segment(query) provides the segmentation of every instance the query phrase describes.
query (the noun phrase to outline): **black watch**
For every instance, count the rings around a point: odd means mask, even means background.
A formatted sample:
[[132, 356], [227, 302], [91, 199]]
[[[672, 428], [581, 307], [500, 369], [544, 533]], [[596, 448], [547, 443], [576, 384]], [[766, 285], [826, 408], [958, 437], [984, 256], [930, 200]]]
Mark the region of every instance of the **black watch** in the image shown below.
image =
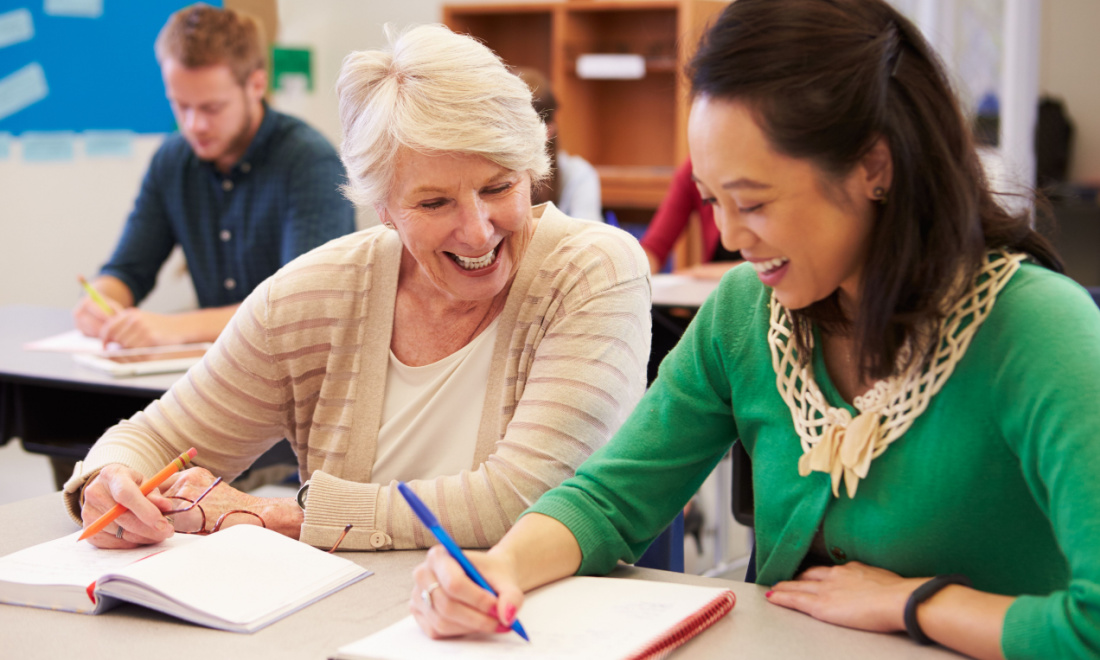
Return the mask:
[[296, 499], [299, 506], [302, 510], [305, 510], [308, 496], [308, 490], [311, 482], [307, 480], [300, 488], [297, 493]]

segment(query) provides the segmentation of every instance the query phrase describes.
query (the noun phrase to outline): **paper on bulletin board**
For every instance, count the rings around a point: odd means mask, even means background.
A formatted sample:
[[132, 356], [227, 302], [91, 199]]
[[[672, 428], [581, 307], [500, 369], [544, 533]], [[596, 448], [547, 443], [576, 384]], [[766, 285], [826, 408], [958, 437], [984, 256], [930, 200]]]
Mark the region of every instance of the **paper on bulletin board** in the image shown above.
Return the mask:
[[28, 132], [21, 134], [22, 156], [23, 161], [32, 162], [44, 162], [73, 161], [75, 156], [75, 133], [70, 131]]
[[32, 15], [27, 9], [22, 8], [0, 14], [0, 48], [32, 39], [34, 35], [34, 28]]
[[44, 72], [40, 64], [33, 62], [0, 79], [0, 119], [3, 119], [45, 98], [48, 94], [48, 88]]
[[84, 18], [98, 18], [102, 16], [103, 10], [103, 0], [44, 0], [43, 8], [46, 14], [54, 16], [62, 16]]
[[83, 132], [85, 156], [89, 158], [127, 158], [133, 155], [133, 143], [135, 135], [132, 131], [123, 130], [113, 131], [92, 131]]

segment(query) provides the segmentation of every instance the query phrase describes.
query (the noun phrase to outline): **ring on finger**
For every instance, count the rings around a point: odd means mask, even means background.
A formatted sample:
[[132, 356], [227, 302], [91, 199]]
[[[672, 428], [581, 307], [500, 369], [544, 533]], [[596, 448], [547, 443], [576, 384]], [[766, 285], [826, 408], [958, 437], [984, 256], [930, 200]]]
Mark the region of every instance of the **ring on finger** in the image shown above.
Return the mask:
[[434, 609], [431, 594], [433, 590], [440, 587], [440, 582], [432, 582], [430, 585], [421, 591], [421, 598], [425, 605], [429, 609]]
[[124, 528], [123, 528], [119, 525], [115, 535], [117, 539], [123, 539]]

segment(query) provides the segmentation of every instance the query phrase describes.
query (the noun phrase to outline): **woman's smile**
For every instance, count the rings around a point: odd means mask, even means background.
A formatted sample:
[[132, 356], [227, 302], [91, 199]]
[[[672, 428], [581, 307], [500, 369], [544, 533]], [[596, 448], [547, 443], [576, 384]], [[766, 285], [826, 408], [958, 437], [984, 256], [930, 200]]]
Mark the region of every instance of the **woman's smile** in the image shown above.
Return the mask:
[[466, 271], [477, 271], [482, 270], [496, 263], [496, 259], [503, 241], [487, 253], [479, 257], [468, 257], [450, 252], [445, 252], [459, 267]]

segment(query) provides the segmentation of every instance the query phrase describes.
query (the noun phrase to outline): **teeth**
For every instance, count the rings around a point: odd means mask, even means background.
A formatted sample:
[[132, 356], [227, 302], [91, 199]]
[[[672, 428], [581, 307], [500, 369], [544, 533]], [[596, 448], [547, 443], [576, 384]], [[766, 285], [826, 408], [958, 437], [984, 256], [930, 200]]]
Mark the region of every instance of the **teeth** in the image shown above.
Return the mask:
[[495, 248], [481, 257], [472, 258], [466, 257], [451, 253], [453, 260], [466, 270], [475, 270], [487, 267], [492, 264], [495, 259], [496, 252]]
[[790, 260], [786, 258], [778, 257], [767, 261], [759, 262], [751, 262], [754, 269], [758, 274], [772, 270], [781, 266]]

